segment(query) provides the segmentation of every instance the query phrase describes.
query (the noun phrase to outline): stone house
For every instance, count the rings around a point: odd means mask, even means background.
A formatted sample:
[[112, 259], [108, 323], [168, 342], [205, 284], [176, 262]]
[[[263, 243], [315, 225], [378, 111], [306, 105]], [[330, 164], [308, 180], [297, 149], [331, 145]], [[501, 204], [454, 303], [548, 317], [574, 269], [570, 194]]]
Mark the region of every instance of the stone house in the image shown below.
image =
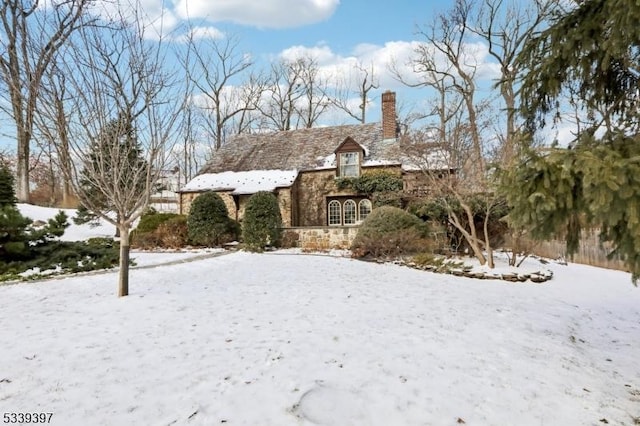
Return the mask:
[[226, 203], [230, 216], [241, 222], [249, 196], [259, 191], [272, 191], [279, 201], [283, 222], [290, 239], [302, 247], [312, 249], [347, 248], [355, 236], [358, 224], [373, 210], [370, 199], [349, 189], [339, 189], [336, 184], [336, 177], [356, 177], [370, 170], [385, 170], [396, 173], [408, 182], [415, 182], [415, 170], [412, 177], [410, 168], [403, 166], [400, 155], [395, 99], [395, 92], [385, 92], [382, 96], [382, 123], [377, 123], [302, 129], [264, 134], [238, 134], [216, 152], [215, 157], [206, 164], [197, 176], [179, 190], [180, 213], [187, 214], [192, 200], [202, 192], [216, 191]]

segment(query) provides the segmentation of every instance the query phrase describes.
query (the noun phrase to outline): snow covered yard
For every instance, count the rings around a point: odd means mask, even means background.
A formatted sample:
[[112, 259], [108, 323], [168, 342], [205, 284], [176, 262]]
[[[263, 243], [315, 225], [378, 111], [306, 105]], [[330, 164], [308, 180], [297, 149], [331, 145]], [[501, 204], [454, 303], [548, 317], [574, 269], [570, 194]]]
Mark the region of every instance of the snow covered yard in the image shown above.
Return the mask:
[[577, 265], [552, 265], [555, 279], [545, 284], [514, 284], [490, 280], [482, 281], [424, 272], [400, 266], [365, 263], [345, 258], [279, 253], [261, 255], [238, 252], [197, 262], [132, 271], [130, 297], [116, 298], [116, 273], [51, 281], [0, 286], [0, 412], [52, 412], [52, 425], [198, 424], [263, 425], [447, 425], [572, 425], [633, 424], [640, 415], [640, 289], [633, 287], [628, 274]]

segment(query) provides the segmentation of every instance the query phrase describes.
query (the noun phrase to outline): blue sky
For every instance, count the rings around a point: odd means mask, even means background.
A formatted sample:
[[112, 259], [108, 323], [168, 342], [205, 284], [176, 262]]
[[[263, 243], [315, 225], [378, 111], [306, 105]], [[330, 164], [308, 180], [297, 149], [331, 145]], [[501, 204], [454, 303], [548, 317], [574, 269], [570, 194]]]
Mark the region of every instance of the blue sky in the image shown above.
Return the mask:
[[379, 118], [379, 96], [385, 89], [398, 92], [398, 103], [408, 109], [414, 107], [420, 96], [416, 89], [408, 89], [391, 77], [387, 67], [391, 57], [399, 63], [406, 63], [412, 51], [417, 25], [424, 25], [430, 22], [436, 12], [443, 11], [451, 5], [451, 0], [430, 3], [422, 0], [189, 0], [164, 1], [160, 0], [144, 0], [143, 4], [152, 18], [163, 13], [165, 23], [170, 22], [179, 32], [180, 24], [189, 20], [194, 26], [207, 28], [209, 32], [224, 36], [232, 35], [239, 38], [241, 48], [252, 55], [260, 65], [276, 59], [306, 55], [316, 58], [318, 62], [328, 73], [345, 72], [357, 60], [368, 66], [373, 66], [380, 85], [379, 89], [372, 92], [372, 104], [368, 113], [371, 121]]

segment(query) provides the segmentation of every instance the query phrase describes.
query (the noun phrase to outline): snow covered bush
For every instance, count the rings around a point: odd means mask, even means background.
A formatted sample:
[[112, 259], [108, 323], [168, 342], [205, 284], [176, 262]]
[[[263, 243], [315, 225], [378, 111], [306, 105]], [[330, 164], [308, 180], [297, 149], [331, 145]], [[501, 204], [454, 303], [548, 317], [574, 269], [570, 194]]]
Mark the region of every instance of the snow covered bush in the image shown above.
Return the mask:
[[399, 208], [391, 206], [382, 206], [373, 210], [371, 214], [364, 220], [353, 243], [351, 248], [354, 257], [359, 257], [371, 256], [375, 258], [391, 258], [407, 254], [429, 251], [432, 245], [428, 238], [428, 229], [426, 224], [419, 218]]
[[263, 250], [268, 246], [279, 246], [282, 235], [282, 219], [277, 199], [275, 195], [269, 192], [259, 192], [250, 197], [246, 208], [242, 226], [243, 241], [249, 250], [259, 251]]
[[229, 218], [227, 208], [221, 197], [216, 192], [208, 192], [198, 196], [193, 202], [191, 206], [187, 221], [187, 229], [189, 242], [195, 245], [205, 246], [209, 247], [218, 246], [237, 239], [236, 231], [237, 225], [233, 220]]

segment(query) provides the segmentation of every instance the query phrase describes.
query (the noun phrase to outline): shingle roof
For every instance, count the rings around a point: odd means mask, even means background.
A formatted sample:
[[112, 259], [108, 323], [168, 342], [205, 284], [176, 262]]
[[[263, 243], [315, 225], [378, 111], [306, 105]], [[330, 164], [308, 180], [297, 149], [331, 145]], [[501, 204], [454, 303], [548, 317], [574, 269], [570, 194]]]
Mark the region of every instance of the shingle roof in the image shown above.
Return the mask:
[[331, 167], [331, 156], [335, 150], [346, 138], [350, 137], [365, 148], [365, 163], [399, 163], [394, 158], [394, 148], [396, 141], [382, 140], [382, 127], [380, 123], [349, 125], [295, 130], [263, 134], [255, 134], [237, 135], [217, 151], [214, 156], [203, 168], [199, 174], [230, 171], [273, 170], [308, 170]]

